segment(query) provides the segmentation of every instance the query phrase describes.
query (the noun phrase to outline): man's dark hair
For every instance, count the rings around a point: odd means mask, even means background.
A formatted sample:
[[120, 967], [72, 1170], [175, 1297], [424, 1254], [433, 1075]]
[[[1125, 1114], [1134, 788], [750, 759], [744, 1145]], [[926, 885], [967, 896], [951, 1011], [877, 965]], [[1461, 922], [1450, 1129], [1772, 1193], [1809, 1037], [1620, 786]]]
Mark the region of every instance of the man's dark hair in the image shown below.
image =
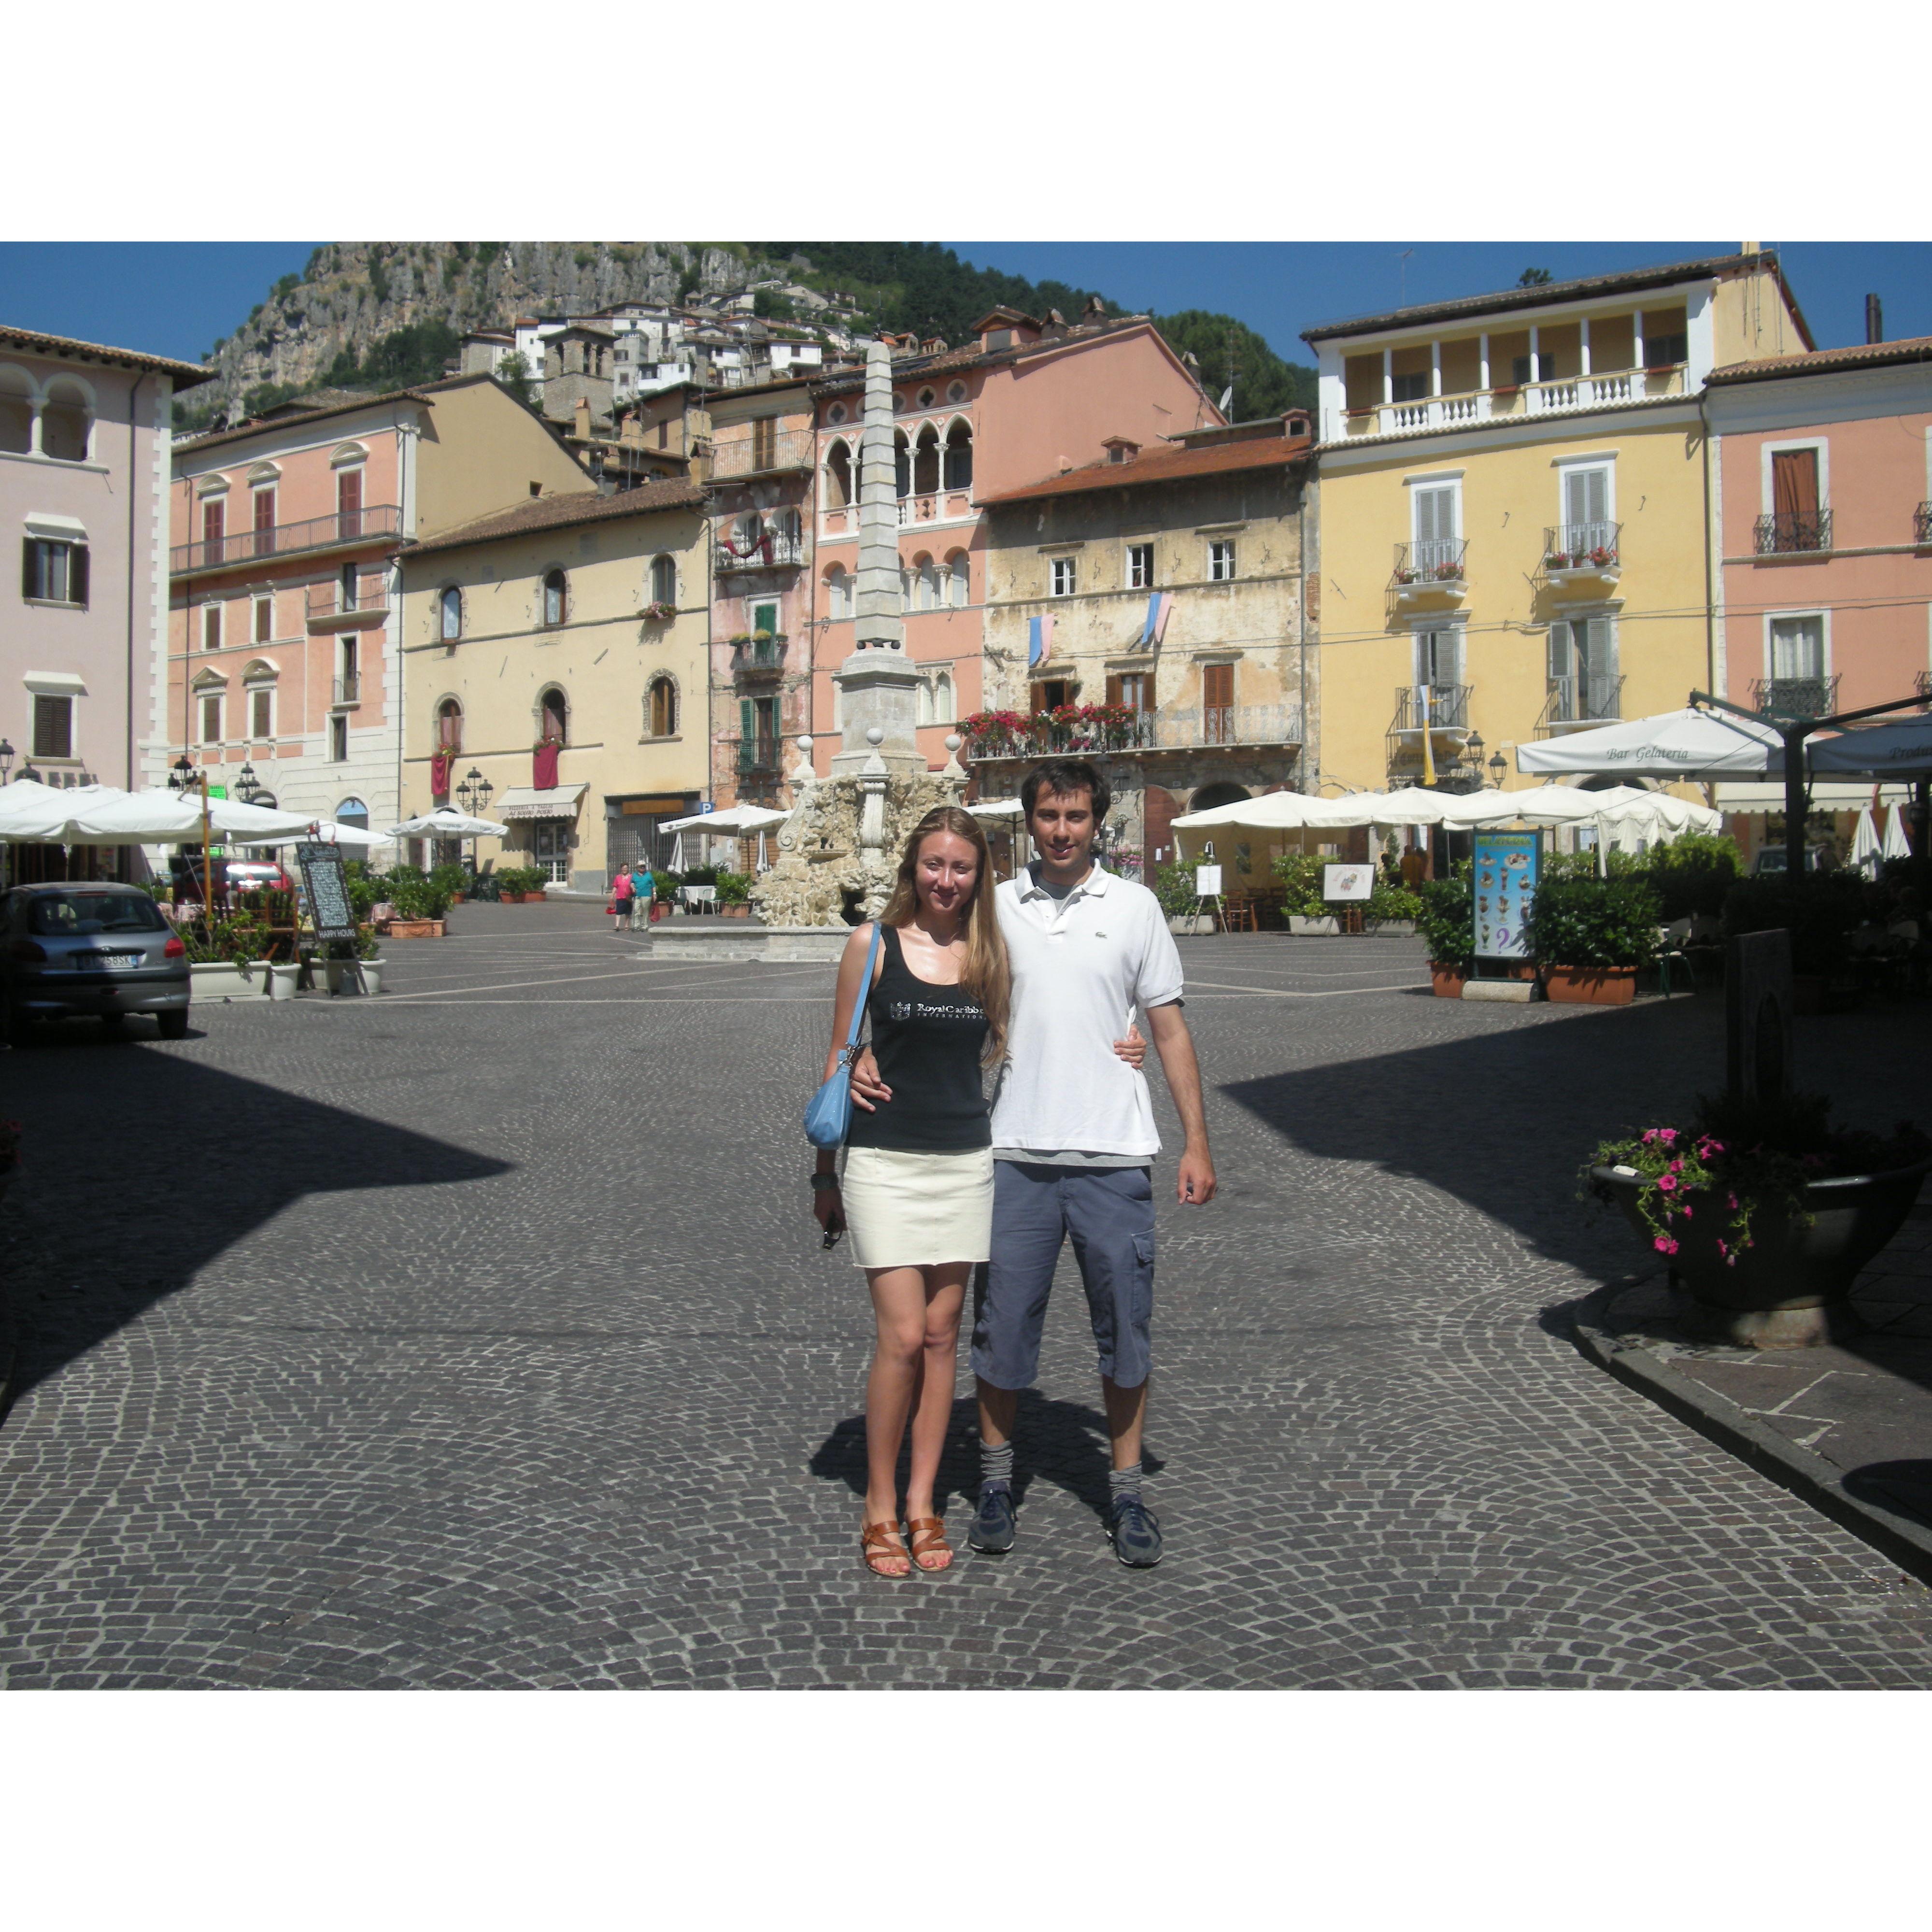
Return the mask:
[[1091, 808], [1096, 825], [1103, 820], [1112, 800], [1111, 787], [1096, 766], [1082, 758], [1053, 759], [1034, 768], [1022, 784], [1020, 796], [1024, 816], [1030, 821], [1040, 796], [1071, 798], [1084, 791], [1090, 794]]

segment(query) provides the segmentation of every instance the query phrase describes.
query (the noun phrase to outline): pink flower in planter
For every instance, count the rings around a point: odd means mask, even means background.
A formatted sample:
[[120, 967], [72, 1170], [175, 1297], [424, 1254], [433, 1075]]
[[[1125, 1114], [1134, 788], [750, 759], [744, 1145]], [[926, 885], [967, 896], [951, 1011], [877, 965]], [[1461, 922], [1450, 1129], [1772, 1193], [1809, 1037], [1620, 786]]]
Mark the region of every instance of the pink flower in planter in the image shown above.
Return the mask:
[[1677, 1189], [1679, 1183], [1670, 1174], [1667, 1173], [1658, 1178], [1657, 1185], [1660, 1190], [1670, 1193]]
[[1694, 1210], [1690, 1205], [1687, 1203], [1679, 1204], [1678, 1210], [1683, 1217], [1687, 1220], [1694, 1217]]
[[1677, 1138], [1677, 1131], [1673, 1129], [1666, 1128], [1658, 1130], [1658, 1138], [1667, 1145], [1674, 1144]]
[[1660, 1235], [1654, 1238], [1654, 1248], [1659, 1252], [1673, 1255], [1678, 1252], [1679, 1243], [1668, 1236]]

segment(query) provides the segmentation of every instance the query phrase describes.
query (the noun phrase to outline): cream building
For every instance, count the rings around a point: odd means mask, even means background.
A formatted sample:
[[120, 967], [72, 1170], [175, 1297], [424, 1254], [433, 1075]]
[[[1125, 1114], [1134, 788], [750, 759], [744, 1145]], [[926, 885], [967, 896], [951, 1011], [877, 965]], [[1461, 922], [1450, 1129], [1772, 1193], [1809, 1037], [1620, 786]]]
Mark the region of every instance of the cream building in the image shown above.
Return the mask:
[[402, 811], [413, 817], [447, 802], [463, 808], [462, 788], [472, 770], [493, 789], [480, 814], [509, 825], [509, 838], [478, 841], [478, 862], [542, 866], [554, 884], [601, 892], [623, 862], [668, 857], [657, 826], [695, 809], [708, 784], [706, 519], [702, 488], [678, 479], [615, 494], [536, 499], [476, 519], [417, 544], [403, 555], [403, 650], [407, 664]]

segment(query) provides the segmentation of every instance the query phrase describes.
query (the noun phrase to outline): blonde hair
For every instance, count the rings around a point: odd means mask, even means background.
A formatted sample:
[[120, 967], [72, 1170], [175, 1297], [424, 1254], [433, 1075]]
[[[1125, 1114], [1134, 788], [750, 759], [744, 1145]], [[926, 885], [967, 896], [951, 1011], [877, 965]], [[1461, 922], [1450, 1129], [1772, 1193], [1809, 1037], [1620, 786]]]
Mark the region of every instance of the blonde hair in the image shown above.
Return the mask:
[[892, 893], [880, 916], [880, 923], [900, 929], [912, 923], [919, 908], [916, 874], [920, 850], [926, 838], [938, 833], [952, 833], [974, 846], [978, 867], [974, 886], [963, 912], [968, 947], [959, 982], [976, 999], [986, 1015], [989, 1028], [982, 1058], [990, 1066], [1004, 1059], [1011, 987], [1009, 962], [994, 903], [992, 858], [984, 833], [976, 818], [960, 807], [947, 806], [930, 811], [913, 830], [904, 848]]

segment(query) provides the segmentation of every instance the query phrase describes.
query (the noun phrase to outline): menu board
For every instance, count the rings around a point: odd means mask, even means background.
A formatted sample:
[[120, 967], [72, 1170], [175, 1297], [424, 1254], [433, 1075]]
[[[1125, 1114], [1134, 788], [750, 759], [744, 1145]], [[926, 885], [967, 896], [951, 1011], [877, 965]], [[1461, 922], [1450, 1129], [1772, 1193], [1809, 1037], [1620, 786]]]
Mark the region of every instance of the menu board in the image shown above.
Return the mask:
[[1528, 956], [1525, 930], [1540, 877], [1540, 840], [1539, 833], [1478, 831], [1473, 834], [1472, 894], [1474, 908], [1474, 952], [1480, 958], [1520, 958]]
[[1328, 902], [1365, 902], [1370, 898], [1374, 882], [1373, 867], [1365, 864], [1332, 864], [1324, 866], [1323, 898]]
[[328, 842], [299, 843], [294, 848], [310, 914], [318, 938], [324, 940], [353, 940], [358, 933], [356, 917], [348, 892], [340, 848]]
[[1219, 864], [1198, 866], [1196, 868], [1197, 898], [1216, 897], [1221, 894], [1222, 869]]

